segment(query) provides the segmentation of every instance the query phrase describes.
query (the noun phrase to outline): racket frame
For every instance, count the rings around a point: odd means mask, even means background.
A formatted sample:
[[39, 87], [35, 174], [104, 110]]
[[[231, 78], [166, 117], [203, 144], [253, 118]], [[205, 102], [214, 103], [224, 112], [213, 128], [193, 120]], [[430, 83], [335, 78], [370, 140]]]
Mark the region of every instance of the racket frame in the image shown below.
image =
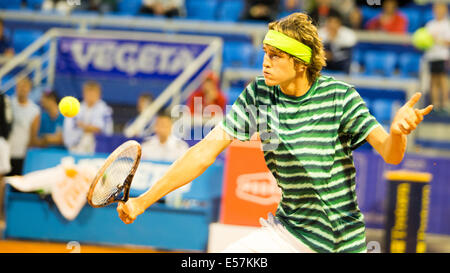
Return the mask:
[[[141, 145], [137, 141], [133, 140], [128, 140], [115, 149], [112, 153], [108, 156], [103, 165], [98, 171], [90, 186], [87, 196], [87, 200], [90, 205], [95, 208], [104, 207], [116, 202], [124, 202], [128, 201], [131, 184], [140, 161], [142, 153]], [[120, 155], [124, 151], [133, 147], [137, 147], [137, 155], [132, 167], [122, 186], [117, 188], [120, 190], [110, 197], [105, 203], [101, 205], [97, 205], [92, 203], [92, 198], [95, 188], [97, 184], [102, 178], [104, 174], [107, 169]], [[123, 189], [123, 196], [121, 199], [117, 199], [117, 196], [119, 196]]]

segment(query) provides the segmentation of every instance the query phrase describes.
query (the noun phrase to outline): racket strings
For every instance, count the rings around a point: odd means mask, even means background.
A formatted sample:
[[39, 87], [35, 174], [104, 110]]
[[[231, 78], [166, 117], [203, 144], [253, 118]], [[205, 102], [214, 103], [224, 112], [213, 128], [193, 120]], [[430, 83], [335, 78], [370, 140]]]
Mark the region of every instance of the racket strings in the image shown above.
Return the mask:
[[126, 179], [130, 174], [137, 159], [138, 153], [138, 147], [133, 146], [121, 152], [105, 171], [103, 175], [95, 186], [92, 196], [92, 203], [96, 205], [100, 205], [108, 203], [112, 200], [109, 199], [116, 199], [118, 195], [122, 192]]

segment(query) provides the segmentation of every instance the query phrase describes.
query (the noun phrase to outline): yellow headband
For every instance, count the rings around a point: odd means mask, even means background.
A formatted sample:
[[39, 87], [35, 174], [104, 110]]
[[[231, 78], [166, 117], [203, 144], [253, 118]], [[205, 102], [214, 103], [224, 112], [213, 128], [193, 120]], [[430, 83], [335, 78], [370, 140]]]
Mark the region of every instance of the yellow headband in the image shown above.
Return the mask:
[[267, 33], [263, 42], [265, 44], [270, 45], [304, 61], [305, 63], [309, 64], [311, 60], [312, 52], [311, 48], [304, 44], [280, 32], [273, 30], [269, 30]]

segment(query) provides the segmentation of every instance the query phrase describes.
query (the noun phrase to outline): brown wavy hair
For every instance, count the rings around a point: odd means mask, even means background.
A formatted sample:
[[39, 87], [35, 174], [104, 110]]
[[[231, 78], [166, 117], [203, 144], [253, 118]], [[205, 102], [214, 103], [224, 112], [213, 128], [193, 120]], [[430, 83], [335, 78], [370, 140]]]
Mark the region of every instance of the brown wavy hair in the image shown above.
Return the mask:
[[321, 70], [326, 64], [326, 60], [325, 53], [321, 39], [319, 38], [317, 28], [313, 24], [311, 18], [307, 15], [303, 13], [295, 13], [276, 21], [269, 23], [269, 30], [274, 30], [282, 33], [292, 38], [297, 40], [310, 47], [312, 50], [311, 63], [307, 64], [303, 61], [289, 54], [296, 62], [299, 62], [307, 66], [307, 74], [309, 82], [314, 82], [320, 75]]

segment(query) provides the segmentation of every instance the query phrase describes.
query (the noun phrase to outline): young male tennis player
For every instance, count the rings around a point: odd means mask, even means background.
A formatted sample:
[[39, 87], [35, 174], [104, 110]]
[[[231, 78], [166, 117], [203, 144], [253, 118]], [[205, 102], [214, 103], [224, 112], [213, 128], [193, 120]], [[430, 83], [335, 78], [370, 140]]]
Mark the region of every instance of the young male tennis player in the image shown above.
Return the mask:
[[[186, 152], [153, 187], [140, 196], [118, 205], [119, 217], [127, 224], [131, 223], [152, 204], [168, 193], [195, 179], [211, 165], [219, 154], [235, 139], [247, 142], [255, 131], [261, 135], [266, 163], [283, 192], [275, 217], [269, 215], [268, 220], [263, 220], [261, 228], [228, 247], [225, 251], [234, 252], [366, 252], [365, 226], [362, 214], [358, 208], [355, 189], [355, 169], [352, 157], [353, 150], [368, 141], [387, 163], [397, 164], [402, 161], [407, 143], [407, 137], [432, 109], [431, 105], [423, 109], [413, 109], [422, 94], [417, 93], [396, 113], [388, 134], [370, 113], [360, 96], [353, 86], [326, 76], [321, 76], [320, 72], [325, 63], [324, 51], [316, 29], [306, 14], [296, 13], [271, 24], [263, 43], [265, 54], [263, 65], [263, 77], [258, 77], [246, 87], [220, 125], [215, 127], [205, 138]], [[263, 139], [263, 134], [271, 137]]]

